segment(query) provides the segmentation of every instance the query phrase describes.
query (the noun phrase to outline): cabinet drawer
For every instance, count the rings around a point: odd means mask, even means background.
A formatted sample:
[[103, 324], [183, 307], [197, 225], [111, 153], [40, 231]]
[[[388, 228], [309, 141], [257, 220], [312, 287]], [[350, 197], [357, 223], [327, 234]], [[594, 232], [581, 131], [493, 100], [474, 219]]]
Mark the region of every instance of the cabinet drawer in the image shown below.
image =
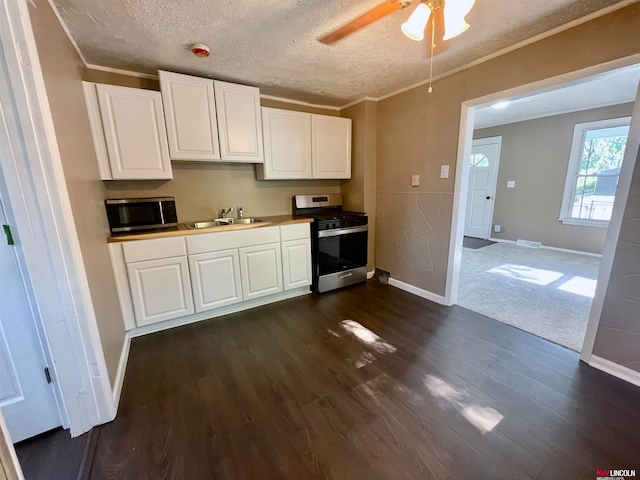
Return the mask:
[[186, 256], [186, 250], [184, 237], [172, 237], [170, 238], [124, 242], [123, 247], [124, 258], [126, 263], [130, 263], [151, 260], [181, 256]]
[[264, 244], [280, 242], [280, 227], [261, 227], [236, 231], [211, 233], [207, 234], [192, 235], [186, 238], [187, 248], [189, 255], [197, 254]]
[[299, 224], [285, 225], [280, 227], [281, 240], [282, 242], [292, 240], [310, 238], [310, 223], [303, 223]]

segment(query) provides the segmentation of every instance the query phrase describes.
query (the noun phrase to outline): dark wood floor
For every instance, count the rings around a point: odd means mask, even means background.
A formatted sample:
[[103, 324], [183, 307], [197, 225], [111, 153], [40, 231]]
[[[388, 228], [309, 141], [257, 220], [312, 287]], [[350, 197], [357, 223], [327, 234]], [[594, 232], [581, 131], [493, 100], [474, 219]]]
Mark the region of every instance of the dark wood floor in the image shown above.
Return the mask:
[[[596, 468], [640, 468], [640, 389], [581, 364], [576, 353], [514, 328], [459, 307], [445, 308], [372, 280], [366, 284], [328, 294], [303, 297], [133, 340], [118, 418], [100, 428], [91, 479], [367, 479], [594, 479]], [[360, 339], [349, 331], [361, 325]]]
[[89, 433], [72, 439], [69, 432], [60, 428], [19, 443], [14, 446], [26, 480], [77, 480], [83, 463], [88, 442]]

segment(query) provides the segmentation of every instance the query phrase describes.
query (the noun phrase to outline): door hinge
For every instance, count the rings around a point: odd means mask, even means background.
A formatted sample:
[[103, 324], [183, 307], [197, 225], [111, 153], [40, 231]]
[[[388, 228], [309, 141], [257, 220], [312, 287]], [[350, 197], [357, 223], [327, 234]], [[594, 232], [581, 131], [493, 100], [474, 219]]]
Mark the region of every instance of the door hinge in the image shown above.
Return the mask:
[[14, 241], [12, 235], [11, 230], [9, 225], [3, 225], [4, 232], [7, 240], [7, 244], [10, 245], [14, 245]]
[[52, 383], [52, 380], [50, 372], [48, 367], [45, 367], [44, 370], [45, 376], [48, 384]]

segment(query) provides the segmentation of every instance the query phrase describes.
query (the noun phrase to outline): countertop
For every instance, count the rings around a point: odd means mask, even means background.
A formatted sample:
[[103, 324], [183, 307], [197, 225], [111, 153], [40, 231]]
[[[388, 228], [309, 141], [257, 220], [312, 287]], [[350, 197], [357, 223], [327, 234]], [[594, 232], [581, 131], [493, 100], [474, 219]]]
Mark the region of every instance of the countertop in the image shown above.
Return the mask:
[[177, 228], [164, 230], [158, 230], [151, 232], [136, 232], [112, 235], [106, 240], [110, 243], [137, 240], [142, 240], [164, 238], [169, 237], [208, 233], [240, 230], [292, 224], [307, 223], [313, 222], [313, 218], [302, 217], [298, 217], [291, 215], [279, 215], [277, 216], [268, 216], [258, 217], [263, 221], [251, 224], [245, 224], [225, 225], [200, 229], [188, 229], [184, 223], [179, 224]]

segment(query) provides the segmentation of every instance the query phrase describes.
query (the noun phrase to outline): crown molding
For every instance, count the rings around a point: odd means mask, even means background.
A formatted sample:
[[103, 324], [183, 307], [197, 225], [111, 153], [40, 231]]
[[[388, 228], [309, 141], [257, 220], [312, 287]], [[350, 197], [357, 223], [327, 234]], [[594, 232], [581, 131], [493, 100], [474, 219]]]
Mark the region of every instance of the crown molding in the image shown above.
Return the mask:
[[345, 109], [360, 103], [364, 101], [372, 101], [377, 102], [379, 99], [372, 97], [363, 97], [359, 99], [351, 102], [340, 107], [338, 108], [341, 110]]
[[90, 70], [100, 71], [122, 75], [132, 76], [133, 77], [146, 79], [153, 80], [159, 80], [158, 75], [149, 74], [133, 71], [128, 70], [102, 66], [94, 64], [85, 64], [85, 67]]
[[263, 94], [261, 94], [259, 98], [263, 99], [275, 101], [292, 104], [304, 106], [306, 107], [323, 109], [336, 111], [340, 111], [344, 107], [316, 104], [301, 101]]

